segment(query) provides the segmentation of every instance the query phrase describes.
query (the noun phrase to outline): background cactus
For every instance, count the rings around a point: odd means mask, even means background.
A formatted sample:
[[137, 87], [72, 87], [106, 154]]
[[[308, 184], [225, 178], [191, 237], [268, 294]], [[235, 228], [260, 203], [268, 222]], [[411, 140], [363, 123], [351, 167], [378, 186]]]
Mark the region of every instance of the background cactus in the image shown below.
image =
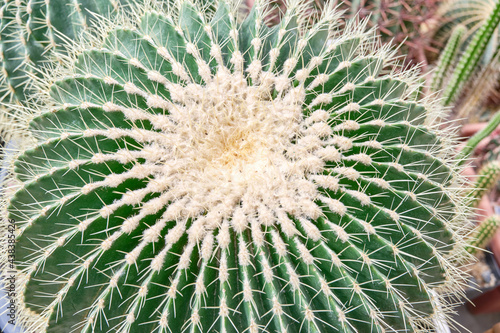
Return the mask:
[[471, 235], [469, 239], [468, 246], [466, 247], [467, 251], [473, 254], [477, 254], [478, 250], [483, 251], [488, 245], [497, 231], [500, 226], [500, 216], [495, 214], [495, 215], [490, 216], [480, 223], [476, 229]]
[[[433, 28], [433, 40], [436, 47], [441, 48], [446, 44], [454, 28], [458, 25], [464, 25], [467, 29], [464, 35], [464, 39], [461, 48], [462, 52], [472, 39], [472, 38], [488, 18], [498, 2], [497, 0], [457, 0], [453, 1], [445, 1], [440, 4], [437, 15], [443, 19], [438, 20]], [[498, 26], [493, 33], [493, 38], [489, 39], [489, 44], [486, 51], [483, 55], [481, 61], [482, 66], [488, 64], [493, 57], [493, 54], [499, 45], [500, 37]]]
[[[478, 174], [477, 180], [475, 181], [474, 188], [469, 192], [468, 196], [470, 200], [469, 205], [475, 207], [486, 193], [490, 192], [496, 185], [500, 177], [500, 162], [494, 161], [486, 164], [482, 167]], [[475, 231], [469, 236], [467, 251], [474, 254], [480, 249], [484, 249], [488, 245], [498, 229], [500, 225], [500, 216], [495, 214], [487, 218], [479, 224]]]
[[14, 102], [24, 102], [34, 92], [28, 84], [30, 76], [40, 74], [37, 70], [42, 65], [58, 54], [56, 51], [66, 53], [65, 41], [76, 40], [83, 31], [93, 27], [94, 17], [99, 16], [107, 17], [118, 14], [120, 10], [127, 10], [128, 0], [98, 0], [94, 1], [78, 0], [69, 2], [64, 0], [32, 1], [21, 0], [11, 1], [5, 0], [0, 8], [1, 18], [0, 41], [1, 88], [0, 99]]
[[471, 190], [469, 194], [470, 202], [470, 206], [475, 206], [481, 199], [484, 194], [491, 191], [496, 184], [500, 177], [500, 162], [495, 161], [488, 163], [482, 167], [478, 174], [478, 177], [474, 185], [474, 189]]
[[[440, 11], [444, 21], [437, 25], [434, 37], [438, 42], [444, 40], [448, 42], [441, 57], [447, 61], [440, 61], [431, 86], [432, 91], [442, 91], [443, 105], [454, 105], [457, 113], [457, 118], [479, 118], [482, 113], [482, 107], [489, 96], [493, 100], [496, 93], [494, 88], [499, 84], [500, 52], [498, 31], [500, 22], [500, 2], [493, 0], [459, 0], [444, 3]], [[456, 36], [462, 30], [461, 25], [466, 27], [458, 41]], [[498, 109], [498, 103], [493, 106], [493, 110]], [[454, 30], [450, 35], [450, 29]], [[460, 54], [456, 58], [454, 54]]]
[[432, 75], [432, 79], [430, 89], [431, 92], [437, 92], [441, 90], [443, 81], [445, 77], [456, 60], [459, 49], [461, 44], [461, 40], [467, 29], [462, 25], [457, 25], [454, 29], [440, 57], [435, 70], [434, 74]]
[[265, 24], [266, 6], [258, 1], [244, 21], [237, 21], [237, 5], [219, 0], [215, 13], [204, 11], [187, 0], [166, 11], [161, 3], [130, 7], [134, 10], [99, 24], [68, 52], [32, 82], [37, 96], [24, 112], [31, 116], [25, 134], [32, 136], [12, 167], [18, 183], [17, 193], [5, 198], [4, 213], [18, 224], [19, 300], [25, 307], [18, 322], [33, 332], [380, 332], [431, 332], [435, 320], [446, 317], [445, 294], [460, 292], [463, 275], [457, 267], [465, 260], [463, 207], [451, 139], [439, 131], [440, 108], [433, 100], [418, 100], [419, 81], [414, 72], [401, 70], [390, 48], [380, 46], [372, 30], [365, 33], [366, 21], [341, 26], [333, 5], [326, 6], [318, 22], [310, 27], [306, 4], [291, 0], [279, 25], [269, 29]]
[[469, 158], [481, 141], [489, 136], [500, 124], [500, 112], [497, 112], [489, 121], [483, 129], [474, 134], [465, 144], [458, 154], [457, 154], [456, 158], [459, 164], [463, 164]]
[[471, 76], [473, 72], [476, 68], [487, 47], [488, 44], [500, 22], [500, 2], [497, 2], [495, 6], [487, 18], [482, 25], [476, 32], [458, 62], [456, 68], [451, 75], [450, 79], [443, 92], [443, 105], [450, 105], [458, 96], [461, 91], [463, 86]]

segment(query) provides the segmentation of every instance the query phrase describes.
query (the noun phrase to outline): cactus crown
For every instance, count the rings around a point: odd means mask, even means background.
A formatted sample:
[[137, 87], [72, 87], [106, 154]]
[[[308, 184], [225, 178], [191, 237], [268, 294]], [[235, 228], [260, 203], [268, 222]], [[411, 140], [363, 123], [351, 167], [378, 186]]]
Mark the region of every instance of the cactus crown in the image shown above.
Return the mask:
[[304, 2], [290, 1], [282, 21], [275, 28], [265, 26], [266, 6], [259, 0], [244, 21], [238, 21], [236, 4], [218, 1], [215, 13], [208, 14], [188, 0], [167, 10], [153, 4], [137, 7], [133, 13], [99, 23], [97, 34], [86, 34], [65, 57], [65, 64], [49, 69], [35, 85], [38, 91], [29, 127], [34, 143], [20, 153], [13, 167], [20, 188], [6, 200], [7, 213], [19, 226], [17, 250], [18, 268], [22, 277], [18, 292], [26, 308], [19, 322], [34, 332], [79, 332], [428, 332], [447, 309], [439, 291], [459, 290], [461, 275], [454, 266], [461, 255], [463, 226], [462, 203], [456, 196], [457, 169], [450, 160], [449, 140], [434, 125], [439, 114], [434, 102], [417, 99], [419, 89], [414, 73], [400, 70], [389, 47], [380, 47], [372, 31], [365, 32], [366, 21], [337, 30], [339, 15], [332, 6], [326, 8], [318, 22], [309, 27]]

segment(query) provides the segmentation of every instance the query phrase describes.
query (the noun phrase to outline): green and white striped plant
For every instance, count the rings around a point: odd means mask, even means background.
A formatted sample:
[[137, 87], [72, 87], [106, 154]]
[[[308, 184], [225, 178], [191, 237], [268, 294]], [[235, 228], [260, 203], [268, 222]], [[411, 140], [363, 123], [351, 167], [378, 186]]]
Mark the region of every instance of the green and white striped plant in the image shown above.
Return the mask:
[[451, 70], [459, 52], [462, 37], [466, 31], [466, 27], [462, 25], [457, 25], [453, 30], [448, 40], [448, 42], [442, 52], [438, 62], [436, 66], [436, 69], [432, 76], [432, 79], [430, 87], [430, 92], [436, 92], [441, 90], [443, 82], [446, 76]]
[[[450, 77], [444, 86], [442, 94], [443, 105], [452, 105], [458, 98], [462, 92], [464, 87], [479, 67], [480, 61], [484, 55], [491, 41], [496, 42], [497, 36], [495, 35], [500, 23], [500, 2], [496, 2], [486, 18], [481, 23], [480, 27], [476, 29], [474, 34], [457, 61], [456, 66], [450, 74]], [[496, 83], [498, 75], [498, 54], [500, 51], [500, 47], [494, 42], [493, 54], [489, 59], [492, 68], [485, 67], [488, 70], [480, 75], [484, 77], [484, 83], [491, 87]], [[446, 46], [447, 52], [457, 48], [455, 38], [451, 37], [449, 40], [450, 45]], [[436, 72], [437, 80], [441, 80], [444, 73], [442, 68], [438, 67]], [[439, 66], [448, 65], [447, 62], [440, 62]], [[494, 77], [486, 80], [487, 75]], [[432, 87], [437, 90], [440, 87]], [[477, 100], [477, 96], [471, 96], [474, 98]], [[444, 57], [448, 54], [444, 52]], [[472, 103], [472, 105], [477, 105], [477, 103]]]
[[37, 94], [21, 111], [30, 120], [22, 134], [29, 136], [11, 168], [17, 182], [15, 195], [4, 195], [3, 214], [17, 223], [18, 302], [23, 308], [17, 322], [29, 332], [320, 332], [433, 332], [436, 320], [449, 317], [446, 295], [460, 294], [464, 277], [459, 268], [469, 257], [463, 246], [466, 227], [459, 168], [453, 160], [453, 137], [439, 130], [440, 104], [431, 99], [420, 100], [417, 72], [400, 69], [390, 48], [380, 46], [373, 31], [365, 32], [366, 21], [341, 25], [333, 5], [327, 6], [318, 22], [311, 26], [304, 1], [289, 1], [283, 20], [272, 29], [263, 24], [267, 14], [265, 1], [257, 1], [247, 18], [239, 21], [237, 4], [219, 0], [213, 13], [185, 0], [165, 8], [164, 4], [131, 5], [131, 11], [101, 21], [58, 56], [59, 60], [31, 82]]
[[[442, 48], [448, 41], [455, 27], [462, 25], [466, 27], [462, 42], [460, 46], [461, 51], [463, 51], [488, 19], [490, 15], [495, 9], [498, 2], [497, 0], [457, 0], [453, 1], [441, 1], [436, 14], [441, 19], [435, 23], [433, 30], [433, 38], [437, 47]], [[481, 56], [480, 63], [483, 66], [489, 63], [493, 57], [494, 52], [500, 44], [500, 30], [497, 26], [494, 30], [492, 35], [484, 52]]]
[[470, 199], [470, 206], [477, 206], [483, 195], [491, 191], [494, 187], [500, 178], [500, 161], [494, 161], [486, 164], [482, 167], [474, 184], [474, 188], [470, 191], [468, 195]]

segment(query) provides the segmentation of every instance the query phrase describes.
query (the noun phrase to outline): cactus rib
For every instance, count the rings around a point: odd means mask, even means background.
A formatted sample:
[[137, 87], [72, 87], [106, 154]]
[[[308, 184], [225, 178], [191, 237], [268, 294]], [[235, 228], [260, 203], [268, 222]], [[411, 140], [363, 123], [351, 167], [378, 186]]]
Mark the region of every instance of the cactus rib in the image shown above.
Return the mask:
[[0, 96], [0, 100], [22, 103], [30, 99], [30, 95], [34, 92], [29, 84], [30, 76], [40, 75], [37, 69], [53, 57], [59, 57], [66, 52], [65, 49], [68, 41], [78, 39], [82, 31], [97, 28], [94, 24], [98, 16], [109, 17], [116, 14], [122, 10], [127, 10], [128, 0], [98, 0], [94, 1], [84, 0], [69, 1], [65, 0], [30, 1], [22, 0], [10, 1], [6, 0], [3, 5], [0, 34], [0, 43], [2, 54], [0, 58], [2, 70], [0, 75], [5, 84], [1, 87], [5, 90]]

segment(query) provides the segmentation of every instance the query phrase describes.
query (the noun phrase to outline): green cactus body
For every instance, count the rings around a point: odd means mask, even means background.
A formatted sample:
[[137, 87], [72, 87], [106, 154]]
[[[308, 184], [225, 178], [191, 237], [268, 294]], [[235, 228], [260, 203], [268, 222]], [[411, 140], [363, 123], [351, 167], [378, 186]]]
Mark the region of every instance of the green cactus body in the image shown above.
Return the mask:
[[438, 91], [442, 89], [442, 84], [445, 77], [455, 60], [458, 51], [460, 46], [462, 37], [466, 30], [466, 28], [462, 25], [457, 25], [454, 29], [441, 55], [434, 74], [433, 74], [431, 86], [431, 91], [434, 92]]
[[478, 250], [482, 250], [486, 248], [491, 241], [500, 226], [500, 215], [492, 215], [480, 223], [475, 231], [471, 235], [469, 239], [468, 244], [466, 248], [469, 253], [475, 254]]
[[[442, 2], [438, 11], [438, 17], [442, 18], [434, 29], [433, 38], [437, 47], [441, 48], [443, 45], [447, 44], [452, 32], [457, 25], [464, 25], [467, 29], [464, 35], [464, 40], [460, 47], [461, 51], [464, 51], [466, 47], [471, 41], [473, 37], [492, 13], [498, 1], [494, 0], [456, 0], [454, 1], [446, 1]], [[492, 57], [492, 52], [498, 47], [500, 40], [499, 30], [497, 26], [487, 48], [488, 50], [482, 55], [481, 64], [484, 65], [488, 64]]]
[[443, 105], [450, 105], [459, 95], [466, 81], [468, 81], [479, 62], [485, 51], [489, 42], [498, 26], [500, 22], [500, 2], [497, 2], [488, 17], [477, 31], [460, 58], [443, 93]]
[[478, 177], [474, 185], [474, 189], [468, 195], [471, 201], [469, 205], [474, 206], [482, 199], [483, 195], [491, 191], [496, 184], [500, 177], [500, 162], [494, 161], [489, 163], [482, 167], [478, 175]]
[[4, 100], [25, 102], [34, 91], [28, 84], [30, 75], [39, 75], [36, 69], [48, 61], [57, 53], [52, 51], [64, 52], [68, 41], [77, 40], [83, 31], [93, 27], [95, 21], [98, 16], [107, 17], [117, 14], [129, 2], [125, 0], [77, 0], [73, 1], [61, 0], [32, 1], [20, 0], [13, 1], [5, 0], [1, 9], [2, 14], [0, 36], [0, 56], [2, 72], [1, 77], [4, 90], [0, 96]]
[[379, 47], [373, 34], [352, 22], [339, 31], [339, 16], [330, 5], [316, 24], [304, 30], [304, 4], [291, 0], [281, 24], [270, 29], [264, 23], [266, 7], [258, 1], [246, 19], [238, 23], [236, 6], [219, 0], [216, 12], [208, 15], [186, 0], [167, 13], [160, 8], [138, 8], [131, 17], [117, 18], [100, 37], [80, 46], [72, 60], [54, 70], [37, 88], [39, 96], [28, 130], [37, 141], [20, 153], [13, 167], [20, 187], [6, 202], [8, 217], [17, 221], [19, 232], [16, 254], [21, 278], [19, 295], [26, 308], [18, 321], [31, 331], [65, 332], [429, 332], [434, 320], [445, 315], [437, 303], [446, 303], [436, 291], [453, 291], [462, 284], [455, 259], [463, 255], [463, 204], [456, 196], [457, 170], [450, 158], [453, 148], [435, 124], [438, 114], [437, 103], [414, 99], [419, 88], [413, 72], [399, 71], [392, 50]]

